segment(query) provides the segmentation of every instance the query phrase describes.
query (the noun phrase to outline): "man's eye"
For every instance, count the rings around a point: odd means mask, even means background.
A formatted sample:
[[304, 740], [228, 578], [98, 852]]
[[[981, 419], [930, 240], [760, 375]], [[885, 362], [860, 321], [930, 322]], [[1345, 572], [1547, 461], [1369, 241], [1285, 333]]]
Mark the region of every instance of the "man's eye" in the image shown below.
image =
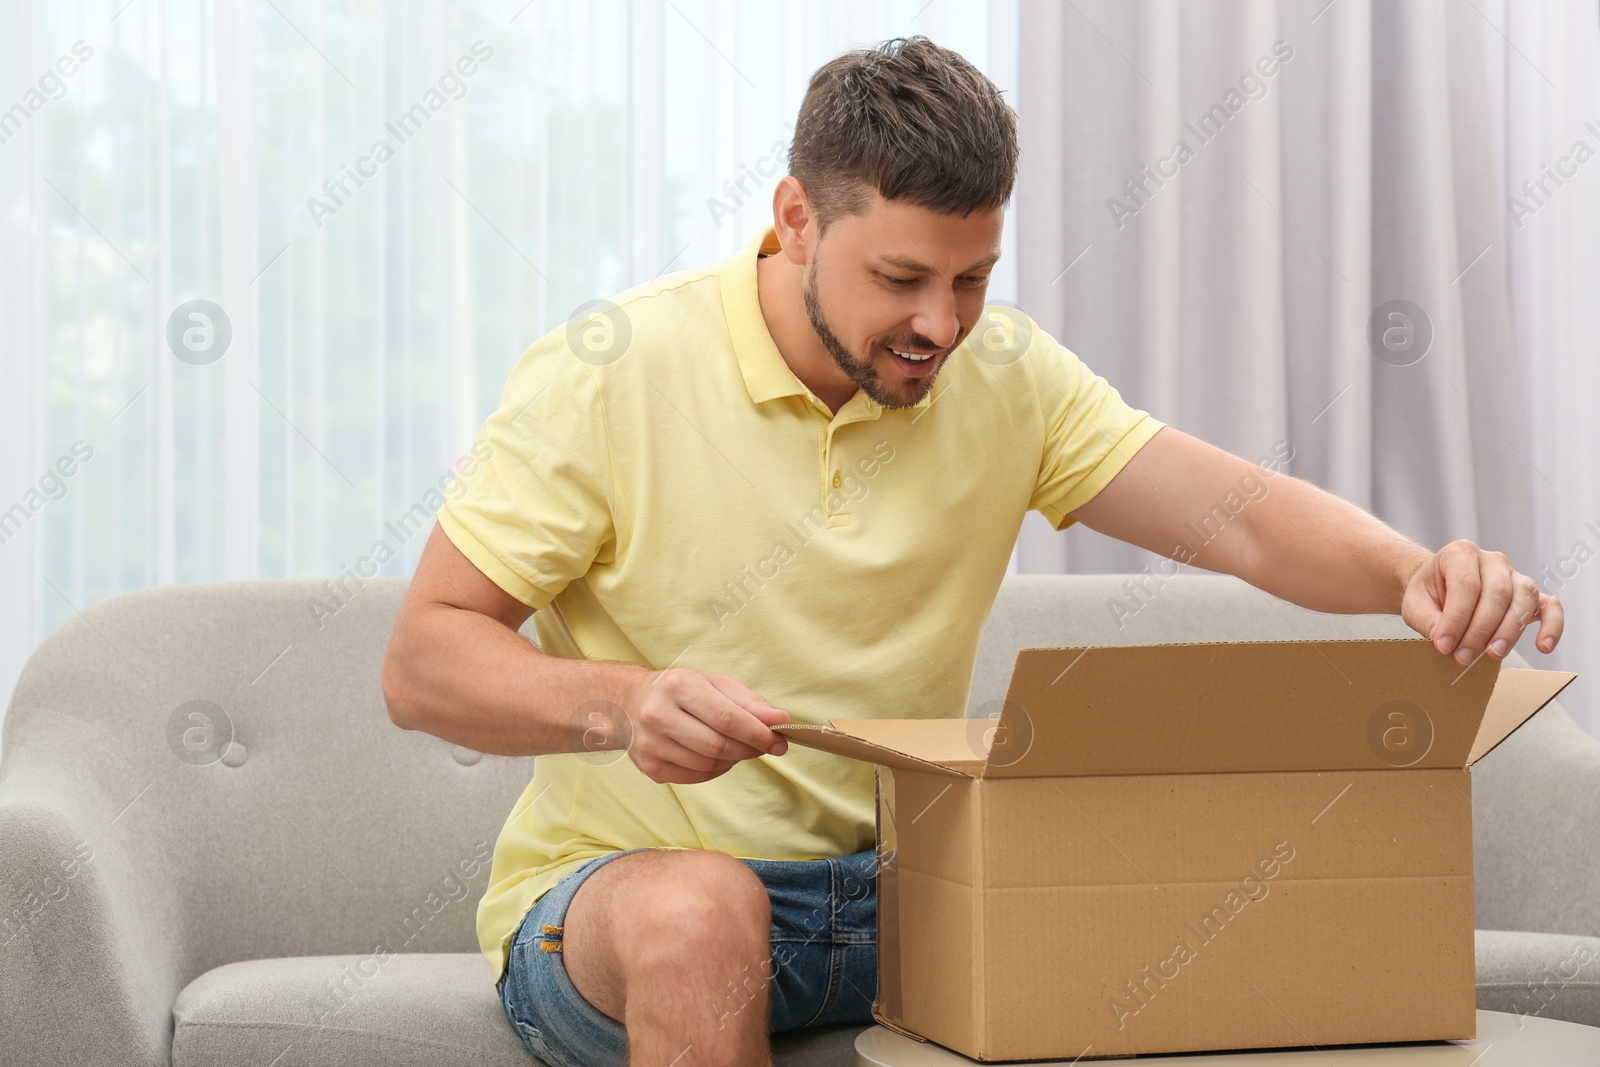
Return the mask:
[[968, 276], [963, 279], [968, 285], [979, 286], [986, 285], [989, 279], [987, 275], [983, 276]]
[[897, 288], [903, 288], [913, 284], [917, 280], [913, 278], [901, 278], [880, 273], [880, 277], [884, 279], [890, 286]]

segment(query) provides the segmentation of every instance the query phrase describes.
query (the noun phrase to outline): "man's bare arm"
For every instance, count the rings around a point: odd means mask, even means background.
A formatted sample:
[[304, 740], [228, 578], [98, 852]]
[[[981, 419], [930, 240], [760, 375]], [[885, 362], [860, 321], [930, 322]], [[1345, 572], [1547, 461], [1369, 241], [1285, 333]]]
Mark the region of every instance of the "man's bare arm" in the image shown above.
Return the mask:
[[788, 718], [735, 679], [687, 668], [654, 671], [637, 665], [555, 657], [542, 652], [517, 632], [533, 611], [494, 583], [460, 552], [436, 523], [395, 620], [383, 665], [382, 688], [392, 721], [406, 729], [421, 730], [480, 752], [512, 756], [622, 749], [655, 780], [688, 784], [718, 776], [739, 760], [786, 749], [786, 740], [767, 727]]
[[[1199, 567], [1236, 576], [1279, 597], [1315, 610], [1342, 613], [1398, 613], [1407, 578], [1431, 553], [1354, 505], [1286, 474], [1271, 472], [1169, 426], [1158, 431], [1098, 495], [1076, 510], [1073, 516], [1089, 528]], [[1266, 511], [1297, 518], [1289, 537], [1269, 536], [1282, 519], [1254, 522]]]
[[649, 671], [634, 665], [564, 660], [543, 653], [517, 632], [533, 611], [494, 583], [466, 558], [435, 524], [394, 623], [383, 667], [383, 690], [392, 721], [403, 728], [422, 730], [480, 752], [515, 756], [584, 750], [585, 723], [562, 711], [595, 700], [619, 707]]
[[1321, 612], [1399, 614], [1440, 651], [1466, 663], [1484, 652], [1503, 659], [1532, 620], [1542, 619], [1537, 648], [1551, 652], [1562, 633], [1562, 609], [1558, 599], [1541, 593], [1531, 579], [1513, 569], [1503, 553], [1487, 551], [1466, 540], [1456, 540], [1435, 553], [1407, 538], [1362, 509], [1302, 479], [1266, 470], [1168, 426], [1154, 435], [1100, 493], [1072, 514], [1086, 526], [1161, 554], [1211, 570], [1232, 574], [1281, 598]]

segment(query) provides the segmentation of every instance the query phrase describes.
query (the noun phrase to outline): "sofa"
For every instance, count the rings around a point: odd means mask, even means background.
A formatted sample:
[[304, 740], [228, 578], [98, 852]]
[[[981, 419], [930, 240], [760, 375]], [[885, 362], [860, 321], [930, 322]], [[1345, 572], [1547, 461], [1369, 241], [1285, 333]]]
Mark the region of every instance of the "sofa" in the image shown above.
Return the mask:
[[[69, 619], [38, 646], [15, 687], [0, 741], [0, 1063], [48, 1067], [536, 1064], [505, 1017], [473, 931], [495, 836], [530, 775], [532, 758], [490, 757], [390, 724], [380, 691], [380, 663], [405, 580], [372, 579], [355, 586], [292, 579], [169, 586], [116, 595]], [[1473, 769], [1478, 1006], [1600, 1024], [1600, 851], [1587, 845], [1600, 821], [1600, 743], [1578, 728], [1554, 702]], [[1275, 599], [1231, 577], [1008, 576], [984, 628], [968, 709], [977, 715], [1003, 696], [1014, 652], [1021, 646], [1410, 635], [1398, 617], [1319, 615]], [[783, 1065], [851, 1065], [856, 1025], [778, 1035], [776, 1060]]]

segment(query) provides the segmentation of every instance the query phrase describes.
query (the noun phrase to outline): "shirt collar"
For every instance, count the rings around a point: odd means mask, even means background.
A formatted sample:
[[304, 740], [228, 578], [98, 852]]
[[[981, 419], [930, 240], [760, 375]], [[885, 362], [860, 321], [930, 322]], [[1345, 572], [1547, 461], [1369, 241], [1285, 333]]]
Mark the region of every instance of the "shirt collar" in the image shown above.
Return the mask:
[[[807, 396], [809, 391], [788, 366], [772, 339], [760, 310], [756, 269], [757, 256], [780, 252], [781, 245], [773, 228], [767, 225], [740, 251], [724, 262], [720, 272], [723, 305], [737, 359], [751, 398], [756, 403], [791, 395]], [[850, 401], [862, 404], [877, 412], [881, 406], [858, 391]], [[932, 401], [932, 390], [913, 407], [925, 409]]]

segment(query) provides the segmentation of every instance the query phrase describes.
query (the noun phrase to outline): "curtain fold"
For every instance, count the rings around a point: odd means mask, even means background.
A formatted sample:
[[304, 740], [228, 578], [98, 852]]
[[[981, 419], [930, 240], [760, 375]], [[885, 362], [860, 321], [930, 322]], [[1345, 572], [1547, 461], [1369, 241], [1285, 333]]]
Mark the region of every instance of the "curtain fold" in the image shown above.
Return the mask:
[[[232, 578], [329, 577], [333, 596], [358, 595], [362, 578], [411, 573], [448, 478], [525, 347], [585, 304], [674, 270], [725, 259], [770, 219], [771, 190], [784, 172], [792, 122], [811, 72], [842, 50], [924, 31], [1012, 89], [1016, 42], [1011, 0], [891, 0], [882, 3], [620, 0], [464, 5], [446, 0], [347, 6], [314, 2], [67, 5], [31, 0], [0, 37], [0, 300], [0, 700], [6, 699], [31, 649], [58, 624], [102, 598], [139, 586]], [[198, 346], [180, 355], [171, 340], [174, 321]], [[227, 350], [200, 350], [227, 325]]]
[[1507, 250], [1515, 339], [1529, 388], [1523, 394], [1529, 462], [1541, 473], [1532, 482], [1536, 547], [1531, 572], [1544, 590], [1563, 599], [1568, 631], [1547, 665], [1585, 675], [1562, 699], [1592, 733], [1600, 735], [1600, 558], [1600, 476], [1593, 465], [1600, 454], [1600, 226], [1600, 6], [1583, 0], [1530, 4], [1491, 0], [1482, 4], [1490, 70], [1487, 122], [1495, 134], [1502, 213], [1500, 241]]
[[[1463, 536], [1507, 553], [1519, 569], [1536, 577], [1549, 539], [1534, 535], [1551, 517], [1550, 420], [1528, 426], [1528, 396], [1560, 387], [1547, 358], [1513, 332], [1513, 268], [1520, 262], [1504, 239], [1504, 151], [1491, 120], [1504, 90], [1490, 78], [1497, 54], [1514, 52], [1488, 13], [1446, 0], [1299, 2], [1260, 0], [1227, 5], [1021, 0], [1019, 72], [1023, 144], [1019, 247], [1020, 304], [1134, 403], [1185, 431], [1253, 461], [1293, 450], [1286, 469], [1364, 507], [1430, 548]], [[1160, 557], [1083, 529], [1058, 533], [1030, 514], [1017, 551], [1023, 571], [1119, 572], [1153, 568]], [[1533, 311], [1533, 332], [1574, 313], [1589, 322], [1592, 293]], [[1594, 41], [1594, 10], [1565, 8], [1566, 33]], [[1578, 67], [1566, 97], [1592, 108], [1593, 66]], [[1512, 125], [1549, 103], [1543, 93], [1510, 112]]]

